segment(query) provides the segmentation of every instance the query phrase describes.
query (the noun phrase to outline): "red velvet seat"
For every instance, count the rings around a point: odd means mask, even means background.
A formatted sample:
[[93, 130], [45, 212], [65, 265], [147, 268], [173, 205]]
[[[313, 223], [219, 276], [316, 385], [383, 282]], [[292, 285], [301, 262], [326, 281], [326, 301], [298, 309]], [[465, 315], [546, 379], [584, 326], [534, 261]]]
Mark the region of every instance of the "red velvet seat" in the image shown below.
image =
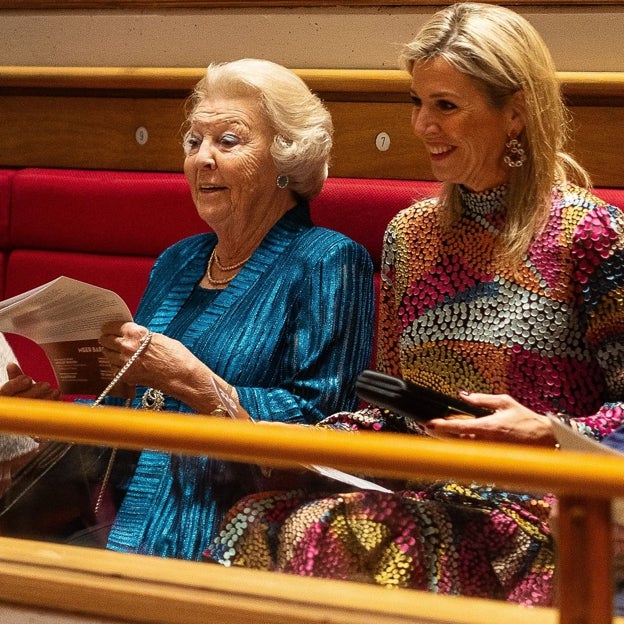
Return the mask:
[[[153, 261], [160, 252], [181, 238], [206, 230], [208, 226], [197, 216], [188, 186], [182, 173], [103, 171], [28, 168], [17, 171], [0, 170], [0, 291], [5, 299], [64, 275], [117, 291], [134, 313], [145, 286]], [[418, 199], [435, 194], [437, 184], [427, 181], [344, 178], [330, 178], [319, 197], [311, 202], [311, 218], [318, 225], [342, 232], [367, 248], [375, 264], [377, 284], [384, 230], [395, 214]], [[25, 339], [8, 335], [9, 340], [25, 370], [38, 379], [54, 380], [47, 360], [40, 349]], [[624, 189], [595, 189], [598, 195], [611, 203], [624, 207]]]

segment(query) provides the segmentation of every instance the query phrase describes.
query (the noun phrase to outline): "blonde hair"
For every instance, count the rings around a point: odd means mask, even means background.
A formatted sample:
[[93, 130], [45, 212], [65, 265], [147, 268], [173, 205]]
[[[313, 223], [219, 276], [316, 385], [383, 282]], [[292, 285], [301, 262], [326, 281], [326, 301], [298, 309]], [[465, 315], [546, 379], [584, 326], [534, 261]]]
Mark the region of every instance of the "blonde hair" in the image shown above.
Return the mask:
[[[441, 58], [475, 81], [493, 107], [501, 109], [516, 92], [523, 93], [525, 108], [525, 127], [517, 138], [521, 141], [527, 156], [524, 166], [511, 169], [507, 195], [507, 219], [502, 241], [504, 255], [516, 263], [521, 260], [533, 238], [544, 226], [550, 213], [552, 188], [555, 184], [570, 181], [586, 186], [590, 184], [588, 174], [566, 151], [569, 128], [569, 114], [563, 102], [553, 60], [544, 41], [530, 23], [512, 10], [494, 5], [467, 2], [452, 5], [436, 13], [409, 44], [404, 47], [400, 59], [403, 65], [411, 75], [414, 65]], [[443, 187], [441, 201], [448, 207], [450, 220], [456, 218], [460, 210], [458, 184], [447, 183]]]
[[199, 103], [205, 98], [217, 96], [226, 98], [249, 97], [257, 98], [262, 109], [275, 132], [271, 153], [279, 174], [289, 176], [289, 188], [298, 196], [305, 199], [311, 199], [318, 195], [327, 177], [332, 142], [333, 126], [330, 114], [316, 95], [312, 93], [303, 80], [290, 70], [276, 63], [259, 59], [241, 59], [234, 61], [209, 65], [205, 75], [196, 85], [194, 91], [187, 101], [187, 124]]

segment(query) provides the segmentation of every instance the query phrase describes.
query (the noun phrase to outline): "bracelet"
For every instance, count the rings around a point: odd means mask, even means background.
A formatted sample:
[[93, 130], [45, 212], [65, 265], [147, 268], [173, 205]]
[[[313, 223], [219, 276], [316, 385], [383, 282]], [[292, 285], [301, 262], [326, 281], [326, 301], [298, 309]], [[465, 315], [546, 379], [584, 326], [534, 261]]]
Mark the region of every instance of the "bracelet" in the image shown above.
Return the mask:
[[[211, 412], [212, 415], [220, 417], [233, 417], [232, 410], [236, 410], [235, 402], [233, 398], [235, 389], [234, 386], [227, 384], [229, 396], [224, 389], [219, 386], [218, 389], [224, 392], [218, 392], [219, 398], [219, 402], [216, 407]], [[229, 410], [225, 403], [229, 404], [230, 408]], [[213, 383], [217, 388], [217, 385], [214, 381]]]
[[165, 398], [163, 393], [161, 390], [150, 387], [149, 386], [144, 393], [141, 400], [141, 408], [154, 411], [162, 411], [165, 405]]
[[562, 422], [564, 424], [568, 426], [571, 426], [571, 419], [570, 415], [567, 414], [562, 412], [550, 413], [550, 412], [546, 415], [556, 418]]
[[100, 404], [106, 397], [110, 391], [121, 379], [123, 375], [130, 367], [147, 347], [152, 339], [153, 332], [149, 331], [141, 340], [137, 349], [122, 367], [107, 386], [96, 399], [92, 405], [92, 407], [100, 406]]

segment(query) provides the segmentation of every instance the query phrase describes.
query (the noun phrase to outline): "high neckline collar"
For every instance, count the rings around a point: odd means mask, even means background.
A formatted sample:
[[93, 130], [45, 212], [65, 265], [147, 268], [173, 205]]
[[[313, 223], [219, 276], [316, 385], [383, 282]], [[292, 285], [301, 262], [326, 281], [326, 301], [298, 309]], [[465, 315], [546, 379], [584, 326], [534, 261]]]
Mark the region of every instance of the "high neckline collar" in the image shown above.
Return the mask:
[[507, 191], [507, 185], [504, 184], [497, 187], [478, 192], [474, 192], [462, 186], [459, 187], [461, 201], [464, 213], [468, 214], [485, 216], [503, 212], [505, 208], [505, 199]]

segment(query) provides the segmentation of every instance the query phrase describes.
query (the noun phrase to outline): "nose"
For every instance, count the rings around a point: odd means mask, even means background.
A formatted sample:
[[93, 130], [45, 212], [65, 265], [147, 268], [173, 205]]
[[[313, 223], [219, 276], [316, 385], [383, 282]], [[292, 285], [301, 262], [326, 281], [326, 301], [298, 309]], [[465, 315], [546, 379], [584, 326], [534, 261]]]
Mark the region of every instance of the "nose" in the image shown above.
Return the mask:
[[216, 169], [216, 164], [215, 151], [213, 147], [209, 141], [203, 140], [198, 149], [196, 157], [196, 161], [199, 167], [203, 167], [211, 169]]
[[419, 107], [414, 107], [412, 111], [411, 123], [414, 134], [418, 137], [422, 138], [432, 131], [436, 123], [434, 118], [423, 105]]

